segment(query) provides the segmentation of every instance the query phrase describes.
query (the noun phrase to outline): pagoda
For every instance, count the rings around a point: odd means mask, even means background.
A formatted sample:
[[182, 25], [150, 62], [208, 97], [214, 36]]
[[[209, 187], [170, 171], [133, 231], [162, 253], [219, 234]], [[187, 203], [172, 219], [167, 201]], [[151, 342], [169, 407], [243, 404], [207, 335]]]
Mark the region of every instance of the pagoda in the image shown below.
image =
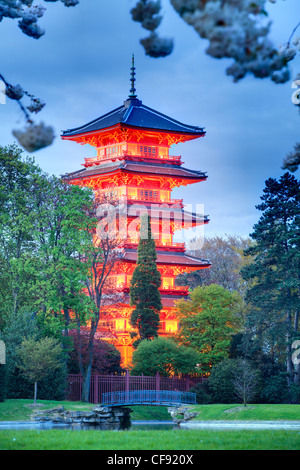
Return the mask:
[[159, 336], [175, 335], [177, 329], [174, 301], [188, 296], [188, 286], [175, 286], [175, 278], [182, 273], [211, 267], [207, 260], [195, 258], [185, 253], [185, 244], [173, 241], [174, 231], [208, 223], [208, 216], [185, 211], [182, 199], [171, 199], [171, 193], [173, 188], [204, 181], [208, 178], [205, 172], [183, 168], [180, 156], [169, 155], [171, 145], [188, 141], [205, 136], [204, 128], [184, 124], [144, 105], [137, 97], [135, 86], [135, 73], [134, 58], [132, 58], [130, 93], [123, 105], [80, 127], [63, 131], [61, 138], [93, 146], [97, 152], [95, 157], [85, 159], [82, 169], [65, 175], [65, 179], [70, 183], [92, 188], [96, 196], [108, 195], [126, 202], [127, 220], [127, 229], [126, 238], [122, 246], [122, 256], [110, 278], [110, 285], [119, 295], [116, 302], [112, 305], [103, 307], [104, 313], [99, 323], [99, 336], [115, 345], [121, 353], [123, 366], [130, 364], [133, 350], [132, 346], [130, 318], [133, 309], [130, 305], [130, 281], [136, 265], [139, 234], [137, 220], [141, 214], [138, 209], [146, 210], [151, 218], [151, 227], [157, 250], [157, 266], [162, 278], [162, 284], [160, 289], [163, 307], [160, 313], [160, 323]]

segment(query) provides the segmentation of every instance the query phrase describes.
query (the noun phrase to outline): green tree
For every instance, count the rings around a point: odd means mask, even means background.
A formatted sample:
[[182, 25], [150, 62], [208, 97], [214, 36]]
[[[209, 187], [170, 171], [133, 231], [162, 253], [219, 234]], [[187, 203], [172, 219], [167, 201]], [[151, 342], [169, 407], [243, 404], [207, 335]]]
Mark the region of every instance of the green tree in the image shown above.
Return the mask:
[[[114, 345], [106, 341], [96, 338], [94, 342], [94, 349], [92, 371], [93, 374], [98, 374], [102, 375], [109, 374], [120, 374], [123, 370], [121, 366], [121, 354]], [[79, 336], [75, 330], [70, 330], [69, 336], [73, 344], [73, 347], [69, 357], [68, 367], [69, 373], [74, 374], [80, 373], [78, 360], [79, 348], [83, 363], [86, 367], [88, 360], [88, 355], [89, 331], [81, 331]]]
[[176, 305], [177, 309], [176, 313], [179, 321], [179, 329], [176, 339], [180, 344], [191, 347], [200, 354], [200, 368], [202, 373], [209, 373], [212, 367], [219, 362], [228, 357], [232, 335], [238, 330], [240, 321], [236, 313], [236, 306], [239, 301], [239, 295], [228, 291], [222, 287], [214, 284], [209, 285], [211, 286], [198, 287], [191, 292], [189, 300], [179, 300]]
[[0, 335], [0, 339], [4, 341], [6, 348], [6, 365], [7, 387], [7, 396], [11, 398], [20, 398], [26, 394], [28, 385], [25, 383], [25, 379], [20, 375], [20, 371], [17, 367], [17, 351], [24, 339], [37, 339], [39, 334], [36, 319], [36, 315], [29, 311], [20, 308], [19, 311], [15, 313], [12, 311], [5, 316], [5, 325]]
[[30, 381], [34, 383], [34, 404], [36, 404], [37, 392], [37, 383], [42, 379], [46, 377], [50, 374], [50, 372], [61, 367], [62, 365], [62, 349], [60, 344], [53, 338], [46, 337], [39, 340], [29, 339], [24, 339], [22, 342], [20, 347], [17, 352], [19, 360], [18, 367], [26, 378]]
[[[115, 296], [111, 291], [109, 284], [109, 278], [121, 256], [122, 241], [117, 230], [111, 227], [103, 213], [101, 206], [98, 206], [99, 201], [95, 200], [89, 211], [90, 223], [82, 229], [86, 232], [87, 237], [90, 237], [91, 243], [87, 243], [83, 251], [79, 253], [78, 259], [85, 263], [87, 268], [83, 286], [89, 303], [89, 310], [87, 319], [89, 335], [85, 358], [87, 359], [84, 365], [83, 349], [83, 345], [80, 346], [81, 338], [80, 333], [81, 312], [81, 307], [74, 309], [78, 336], [78, 353], [80, 370], [84, 380], [83, 384], [81, 397], [82, 401], [88, 401], [94, 354], [96, 334], [100, 319], [105, 315], [107, 311], [106, 307], [114, 303]], [[109, 211], [115, 214], [114, 206], [115, 201], [109, 197], [101, 199], [100, 204], [109, 205]], [[109, 214], [107, 219], [111, 219], [111, 214]]]
[[245, 359], [240, 359], [237, 364], [237, 367], [233, 371], [233, 384], [235, 393], [238, 398], [242, 400], [244, 406], [246, 407], [247, 403], [254, 399], [257, 393], [258, 386], [259, 380], [259, 371], [253, 368], [253, 366], [250, 362]]
[[248, 289], [246, 298], [248, 302], [255, 306], [249, 313], [247, 321], [247, 327], [256, 337], [260, 342], [262, 347], [270, 352], [277, 360], [285, 362], [290, 382], [300, 383], [300, 367], [292, 361], [293, 343], [299, 336], [300, 284], [300, 236], [300, 183], [291, 173], [285, 173], [278, 181], [272, 178], [268, 179], [261, 198], [263, 202], [256, 208], [263, 212], [251, 236], [256, 243], [245, 252], [254, 258], [252, 263], [242, 269], [242, 274], [245, 280], [249, 280], [254, 284]]
[[225, 359], [213, 367], [213, 368], [208, 380], [208, 387], [211, 394], [212, 403], [235, 403], [237, 398], [246, 406], [249, 402], [254, 402], [260, 399], [260, 395], [262, 380], [261, 371], [258, 369], [253, 361], [240, 358], [236, 359]]
[[59, 178], [43, 174], [33, 180], [33, 185], [35, 197], [33, 209], [30, 216], [37, 247], [35, 257], [27, 267], [35, 277], [35, 283], [31, 290], [32, 296], [35, 300], [35, 307], [39, 313], [39, 320], [46, 335], [57, 335], [60, 339], [62, 330], [67, 337], [69, 329], [75, 326], [76, 322], [73, 313], [74, 309], [81, 317], [81, 325], [85, 324], [88, 313], [95, 306], [84, 292], [84, 283], [88, 273], [89, 265], [83, 254], [93, 245], [93, 237], [87, 230], [92, 223], [90, 211], [93, 206], [93, 196], [91, 191], [77, 186], [68, 184]]
[[157, 259], [155, 242], [152, 237], [150, 220], [150, 216], [142, 216], [141, 221], [140, 236], [138, 250], [137, 264], [132, 276], [130, 288], [130, 301], [131, 305], [135, 306], [135, 310], [132, 312], [130, 322], [132, 326], [138, 330], [138, 337], [132, 345], [136, 348], [140, 342], [145, 339], [152, 339], [158, 336], [159, 322], [160, 320], [159, 313], [162, 308], [161, 297], [159, 290], [161, 283], [161, 276], [156, 264]]
[[[97, 330], [103, 301], [105, 284], [118, 256], [118, 240], [107, 235], [98, 239], [96, 233], [99, 220], [97, 216], [97, 205], [91, 190], [70, 184], [54, 176], [49, 176], [44, 173], [29, 159], [22, 159], [21, 152], [16, 146], [7, 148], [2, 148], [0, 155], [0, 175], [4, 183], [0, 188], [0, 201], [2, 205], [0, 216], [0, 275], [2, 280], [0, 294], [7, 304], [2, 310], [12, 311], [15, 315], [23, 305], [36, 312], [41, 336], [54, 336], [62, 341], [62, 334], [67, 337], [69, 328], [80, 328], [89, 324], [89, 341], [88, 354], [89, 360], [85, 368], [79, 353], [79, 364], [84, 380], [82, 399], [88, 400], [95, 334]], [[67, 344], [66, 338], [63, 344]]]
[[[33, 177], [40, 175], [40, 169], [34, 164], [33, 160], [28, 158], [22, 160], [22, 151], [14, 145], [6, 147], [0, 147], [0, 177], [1, 181], [0, 190], [0, 263], [1, 287], [2, 310], [7, 311], [11, 310], [15, 313], [21, 307], [30, 303], [30, 298], [28, 294], [28, 287], [32, 281], [28, 270], [25, 275], [25, 268], [28, 262], [35, 250], [36, 246], [32, 231], [33, 227], [30, 221], [29, 216], [32, 210], [34, 195], [32, 188]], [[26, 283], [26, 288], [24, 289], [24, 283]]]
[[197, 352], [191, 348], [179, 345], [170, 339], [161, 337], [157, 337], [152, 340], [144, 340], [140, 342], [137, 348], [133, 353], [131, 374], [138, 375], [143, 374], [149, 376], [153, 376], [157, 373], [161, 376], [167, 377], [175, 375], [186, 374], [191, 374], [199, 372], [197, 365], [199, 360], [199, 356]]

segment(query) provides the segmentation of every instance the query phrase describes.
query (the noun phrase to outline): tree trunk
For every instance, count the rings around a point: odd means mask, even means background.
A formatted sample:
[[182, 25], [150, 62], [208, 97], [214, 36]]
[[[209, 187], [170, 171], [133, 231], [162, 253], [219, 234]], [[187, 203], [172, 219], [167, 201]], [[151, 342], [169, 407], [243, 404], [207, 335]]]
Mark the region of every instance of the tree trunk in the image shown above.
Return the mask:
[[34, 384], [34, 405], [36, 405], [37, 393], [37, 381], [35, 381]]
[[92, 363], [90, 363], [87, 367], [85, 376], [83, 382], [81, 398], [81, 401], [88, 403], [89, 401], [90, 383], [91, 379]]
[[87, 402], [88, 402], [89, 398], [90, 384], [92, 368], [94, 351], [94, 339], [98, 324], [98, 320], [91, 322], [90, 336], [89, 340], [88, 349], [88, 355], [89, 359], [88, 364], [85, 370], [85, 372], [82, 391], [82, 398], [81, 396], [82, 401]]
[[295, 368], [294, 383], [300, 385], [300, 362], [294, 366]]

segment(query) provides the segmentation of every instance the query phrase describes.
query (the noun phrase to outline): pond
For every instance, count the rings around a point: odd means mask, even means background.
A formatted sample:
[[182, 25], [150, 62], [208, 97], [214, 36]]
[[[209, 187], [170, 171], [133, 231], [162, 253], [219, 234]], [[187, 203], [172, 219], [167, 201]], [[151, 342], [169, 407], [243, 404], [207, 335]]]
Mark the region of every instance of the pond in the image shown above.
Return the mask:
[[[77, 431], [99, 430], [103, 430], [99, 426], [76, 424], [71, 425], [67, 424], [49, 423], [51, 422], [43, 423], [31, 421], [25, 422], [10, 421], [12, 422], [0, 422], [0, 430], [40, 430], [59, 429], [63, 429]], [[171, 421], [132, 421], [129, 430], [169, 430], [175, 428], [179, 428]]]
[[[258, 430], [272, 429], [271, 430], [279, 429], [300, 431], [300, 421], [249, 421], [245, 422], [241, 421], [208, 421], [188, 423], [182, 423], [180, 427], [174, 424], [173, 421], [156, 421], [132, 421], [129, 431], [138, 430], [159, 430], [188, 429], [225, 430], [257, 429]], [[46, 423], [41, 423], [32, 421], [26, 422], [0, 422], [0, 431], [9, 429], [10, 430], [38, 430], [61, 429], [76, 431], [83, 431], [96, 430], [103, 431], [100, 426], [76, 424], [60, 424], [48, 422]]]

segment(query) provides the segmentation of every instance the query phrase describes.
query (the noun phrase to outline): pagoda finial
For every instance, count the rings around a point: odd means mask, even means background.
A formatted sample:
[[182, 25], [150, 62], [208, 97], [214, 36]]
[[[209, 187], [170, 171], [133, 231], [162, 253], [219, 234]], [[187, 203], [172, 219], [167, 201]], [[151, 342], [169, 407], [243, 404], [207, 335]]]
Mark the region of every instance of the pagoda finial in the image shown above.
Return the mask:
[[131, 99], [135, 99], [137, 98], [136, 91], [134, 84], [135, 80], [135, 71], [134, 58], [134, 54], [132, 54], [132, 58], [131, 75], [131, 81], [130, 79], [131, 85], [129, 97]]

